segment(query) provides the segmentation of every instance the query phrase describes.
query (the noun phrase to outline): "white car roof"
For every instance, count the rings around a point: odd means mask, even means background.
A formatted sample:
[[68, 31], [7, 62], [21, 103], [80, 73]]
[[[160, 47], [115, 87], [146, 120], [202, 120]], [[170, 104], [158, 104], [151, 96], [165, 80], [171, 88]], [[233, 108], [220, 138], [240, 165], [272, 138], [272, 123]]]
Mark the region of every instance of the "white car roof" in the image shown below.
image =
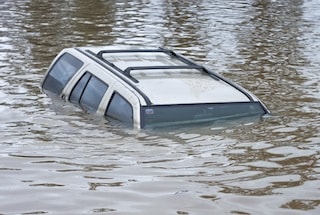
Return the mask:
[[[100, 56], [107, 62], [123, 71], [134, 80], [134, 85], [142, 91], [150, 100], [153, 105], [178, 104], [211, 103], [246, 102], [250, 101], [250, 96], [253, 101], [259, 101], [254, 95], [233, 83], [225, 82], [225, 77], [223, 80], [211, 77], [207, 70], [202, 71], [197, 68], [187, 68], [191, 64], [181, 61], [180, 59], [165, 52], [149, 51], [128, 51], [127, 53], [128, 48], [124, 49], [119, 49], [119, 47], [82, 47], [83, 52], [89, 50], [97, 55], [101, 51]], [[151, 67], [159, 67], [157, 70]], [[108, 51], [103, 52], [104, 49]], [[174, 68], [168, 68], [172, 66]], [[173, 66], [179, 66], [176, 68]]]
[[221, 81], [217, 81], [206, 75], [200, 74], [202, 75], [184, 77], [180, 75], [177, 76], [177, 78], [165, 77], [154, 79], [144, 79], [140, 82], [138, 86], [142, 91], [146, 93], [150, 100], [155, 104], [181, 104], [204, 103], [213, 103], [236, 102], [246, 102], [250, 100], [243, 94], [241, 92]]

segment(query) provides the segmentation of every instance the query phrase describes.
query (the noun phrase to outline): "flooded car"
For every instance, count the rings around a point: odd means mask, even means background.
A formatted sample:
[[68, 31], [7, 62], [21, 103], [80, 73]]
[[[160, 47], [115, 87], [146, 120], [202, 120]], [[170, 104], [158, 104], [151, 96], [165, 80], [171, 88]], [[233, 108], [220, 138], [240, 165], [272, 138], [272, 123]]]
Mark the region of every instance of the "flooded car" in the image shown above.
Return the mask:
[[268, 114], [269, 110], [259, 99], [247, 90], [218, 74], [171, 50], [163, 48], [153, 49], [118, 49], [107, 47], [78, 47], [74, 48], [66, 48], [59, 53], [50, 66], [43, 80], [42, 89], [46, 94], [58, 96], [64, 100], [73, 104], [90, 113], [100, 114], [109, 121], [116, 121], [134, 128], [147, 128], [208, 122], [243, 117]]

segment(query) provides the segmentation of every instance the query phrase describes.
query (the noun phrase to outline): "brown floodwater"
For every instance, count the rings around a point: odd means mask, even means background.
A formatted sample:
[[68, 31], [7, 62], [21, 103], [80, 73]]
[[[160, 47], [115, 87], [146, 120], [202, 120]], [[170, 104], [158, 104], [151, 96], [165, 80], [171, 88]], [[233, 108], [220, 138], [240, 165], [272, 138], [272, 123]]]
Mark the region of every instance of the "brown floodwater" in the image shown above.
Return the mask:
[[[153, 0], [114, 1], [57, 0], [53, 1], [23, 0], [1, 1], [0, 8], [0, 214], [219, 214], [320, 214], [320, 11], [319, 0], [201, 0], [197, 1]], [[163, 131], [130, 130], [109, 125], [97, 116], [86, 114], [71, 105], [49, 98], [40, 91], [40, 83], [46, 70], [57, 53], [67, 46], [122, 45], [153, 48], [161, 46], [170, 48], [208, 67], [245, 87], [255, 94], [268, 106], [273, 114], [260, 120], [249, 120], [245, 122], [216, 123], [210, 126], [170, 129]]]

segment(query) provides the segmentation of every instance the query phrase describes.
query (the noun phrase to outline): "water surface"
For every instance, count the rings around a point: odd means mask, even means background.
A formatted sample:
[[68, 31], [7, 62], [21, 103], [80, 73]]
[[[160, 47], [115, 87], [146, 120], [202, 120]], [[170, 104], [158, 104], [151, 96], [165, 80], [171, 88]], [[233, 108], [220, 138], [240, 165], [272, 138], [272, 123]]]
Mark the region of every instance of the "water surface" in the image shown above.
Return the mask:
[[[14, 1], [2, 1], [0, 8], [0, 172], [0, 214], [320, 214], [320, 86], [320, 51], [320, 6], [318, 0], [299, 0], [169, 1], [165, 0], [104, 1], [59, 1], [18, 0]], [[170, 48], [208, 67], [245, 87], [258, 96], [271, 109], [272, 115], [261, 120], [161, 131], [135, 131], [109, 125], [102, 119], [84, 113], [71, 105], [49, 98], [40, 91], [39, 85], [46, 70], [57, 53], [67, 46], [115, 45], [154, 48], [160, 46]]]

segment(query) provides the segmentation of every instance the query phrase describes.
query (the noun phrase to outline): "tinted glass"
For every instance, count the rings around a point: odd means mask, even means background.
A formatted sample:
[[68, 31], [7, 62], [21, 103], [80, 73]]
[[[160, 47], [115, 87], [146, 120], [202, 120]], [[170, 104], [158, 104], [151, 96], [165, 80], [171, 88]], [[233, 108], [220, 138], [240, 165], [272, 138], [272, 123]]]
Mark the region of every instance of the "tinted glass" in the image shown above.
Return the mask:
[[71, 93], [69, 100], [73, 103], [79, 105], [79, 102], [83, 92], [91, 76], [89, 73], [85, 73], [83, 76], [75, 86]]
[[75, 73], [80, 69], [83, 64], [83, 62], [68, 53], [65, 53], [58, 59], [49, 72], [43, 84], [43, 89], [51, 92], [58, 95], [61, 93], [65, 86]]
[[132, 125], [133, 123], [133, 111], [132, 107], [128, 101], [127, 101], [121, 96], [117, 93], [114, 93], [107, 109], [106, 114], [105, 112], [106, 117], [110, 117], [126, 124]]
[[169, 105], [157, 106], [143, 107], [142, 112], [143, 116], [143, 122], [142, 127], [151, 127], [166, 126], [193, 123], [207, 122], [211, 121], [227, 119], [244, 117], [254, 115], [259, 115], [266, 114], [260, 103], [224, 103], [222, 104], [203, 104], [181, 105]]
[[84, 109], [89, 112], [95, 112], [98, 108], [101, 101], [108, 87], [108, 85], [103, 82], [99, 79], [94, 76], [91, 76], [80, 98], [80, 106]]

